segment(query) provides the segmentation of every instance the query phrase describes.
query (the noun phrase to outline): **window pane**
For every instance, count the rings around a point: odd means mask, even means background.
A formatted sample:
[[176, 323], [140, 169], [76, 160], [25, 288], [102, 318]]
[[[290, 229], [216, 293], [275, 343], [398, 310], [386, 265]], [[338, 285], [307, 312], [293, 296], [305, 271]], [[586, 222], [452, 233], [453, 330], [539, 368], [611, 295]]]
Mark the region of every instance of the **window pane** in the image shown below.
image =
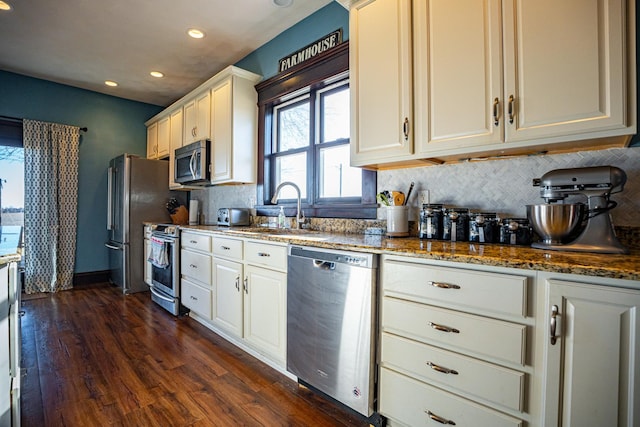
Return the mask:
[[362, 181], [362, 169], [350, 167], [350, 152], [348, 143], [343, 145], [337, 146], [320, 150], [320, 197], [325, 198], [348, 197], [361, 197]]
[[[302, 200], [307, 197], [307, 182], [306, 178], [307, 160], [307, 152], [297, 154], [278, 157], [276, 160], [275, 181], [276, 186], [282, 182], [287, 181], [293, 182], [300, 188]], [[281, 199], [297, 199], [297, 194], [294, 188], [290, 186], [286, 186], [282, 188], [278, 198]]]
[[0, 225], [5, 226], [24, 226], [24, 151], [22, 147], [12, 146], [0, 146]]
[[340, 139], [348, 139], [350, 136], [350, 107], [349, 88], [347, 87], [337, 92], [331, 92], [324, 96], [323, 142], [328, 142]]
[[300, 104], [296, 104], [276, 110], [278, 124], [278, 128], [279, 133], [276, 138], [277, 143], [277, 152], [283, 152], [292, 149], [304, 147], [309, 145], [310, 138], [309, 134], [310, 130], [310, 109], [309, 102], [305, 102]]

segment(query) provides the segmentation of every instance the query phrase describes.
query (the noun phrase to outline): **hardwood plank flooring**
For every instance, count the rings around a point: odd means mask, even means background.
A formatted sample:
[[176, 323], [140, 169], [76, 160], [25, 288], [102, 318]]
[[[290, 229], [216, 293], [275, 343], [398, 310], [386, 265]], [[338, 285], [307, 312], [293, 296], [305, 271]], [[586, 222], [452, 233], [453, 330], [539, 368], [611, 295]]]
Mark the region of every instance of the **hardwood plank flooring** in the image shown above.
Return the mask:
[[189, 317], [175, 318], [152, 302], [148, 293], [123, 296], [118, 289], [105, 284], [87, 286], [43, 297], [23, 299], [22, 336], [23, 357], [22, 426], [351, 426], [369, 425], [361, 417], [307, 390], [231, 344]]

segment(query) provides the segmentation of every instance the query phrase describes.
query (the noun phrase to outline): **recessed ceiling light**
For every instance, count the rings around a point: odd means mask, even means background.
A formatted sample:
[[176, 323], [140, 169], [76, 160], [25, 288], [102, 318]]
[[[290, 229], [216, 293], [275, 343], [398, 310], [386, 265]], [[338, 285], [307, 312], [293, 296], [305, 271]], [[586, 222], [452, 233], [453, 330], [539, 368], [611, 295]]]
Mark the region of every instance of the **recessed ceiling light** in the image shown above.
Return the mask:
[[273, 4], [279, 7], [286, 7], [290, 6], [293, 2], [293, 0], [273, 0]]
[[0, 10], [8, 11], [12, 9], [12, 8], [9, 4], [4, 1], [0, 0]]
[[156, 71], [152, 71], [151, 70], [150, 75], [157, 78], [161, 78], [165, 76], [164, 75], [162, 72]]
[[188, 32], [189, 36], [190, 36], [193, 38], [200, 39], [204, 37], [205, 36], [204, 32], [201, 31], [197, 29], [189, 29]]
[[108, 80], [104, 81], [105, 85], [109, 86], [114, 87], [118, 86], [118, 83], [114, 81]]

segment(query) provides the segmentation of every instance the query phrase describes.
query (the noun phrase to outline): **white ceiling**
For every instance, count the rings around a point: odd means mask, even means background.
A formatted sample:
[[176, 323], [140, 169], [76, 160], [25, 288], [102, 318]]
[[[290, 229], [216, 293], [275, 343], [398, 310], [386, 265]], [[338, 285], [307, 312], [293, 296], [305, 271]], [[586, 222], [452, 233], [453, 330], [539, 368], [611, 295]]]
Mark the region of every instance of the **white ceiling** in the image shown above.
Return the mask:
[[[333, 0], [293, 0], [293, 5], [286, 7], [276, 7], [271, 0], [4, 0], [13, 7], [10, 11], [0, 11], [0, 69], [138, 101], [167, 106], [227, 66], [235, 63], [285, 30], [326, 5]], [[193, 39], [186, 34], [187, 30], [194, 27], [205, 32], [206, 37], [199, 40]], [[166, 76], [160, 79], [149, 76], [151, 70], [162, 71]], [[105, 85], [104, 80], [118, 81], [119, 87], [112, 88]]]

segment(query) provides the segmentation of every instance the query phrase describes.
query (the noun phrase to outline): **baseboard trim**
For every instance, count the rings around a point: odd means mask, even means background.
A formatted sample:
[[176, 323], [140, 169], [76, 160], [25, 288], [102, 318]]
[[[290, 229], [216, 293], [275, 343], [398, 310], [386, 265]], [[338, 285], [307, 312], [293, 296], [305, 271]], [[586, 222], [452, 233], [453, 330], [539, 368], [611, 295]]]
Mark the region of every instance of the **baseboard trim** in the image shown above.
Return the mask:
[[76, 287], [88, 286], [100, 283], [108, 282], [109, 276], [109, 270], [105, 270], [101, 271], [97, 271], [78, 273], [74, 273], [73, 282], [73, 286]]

